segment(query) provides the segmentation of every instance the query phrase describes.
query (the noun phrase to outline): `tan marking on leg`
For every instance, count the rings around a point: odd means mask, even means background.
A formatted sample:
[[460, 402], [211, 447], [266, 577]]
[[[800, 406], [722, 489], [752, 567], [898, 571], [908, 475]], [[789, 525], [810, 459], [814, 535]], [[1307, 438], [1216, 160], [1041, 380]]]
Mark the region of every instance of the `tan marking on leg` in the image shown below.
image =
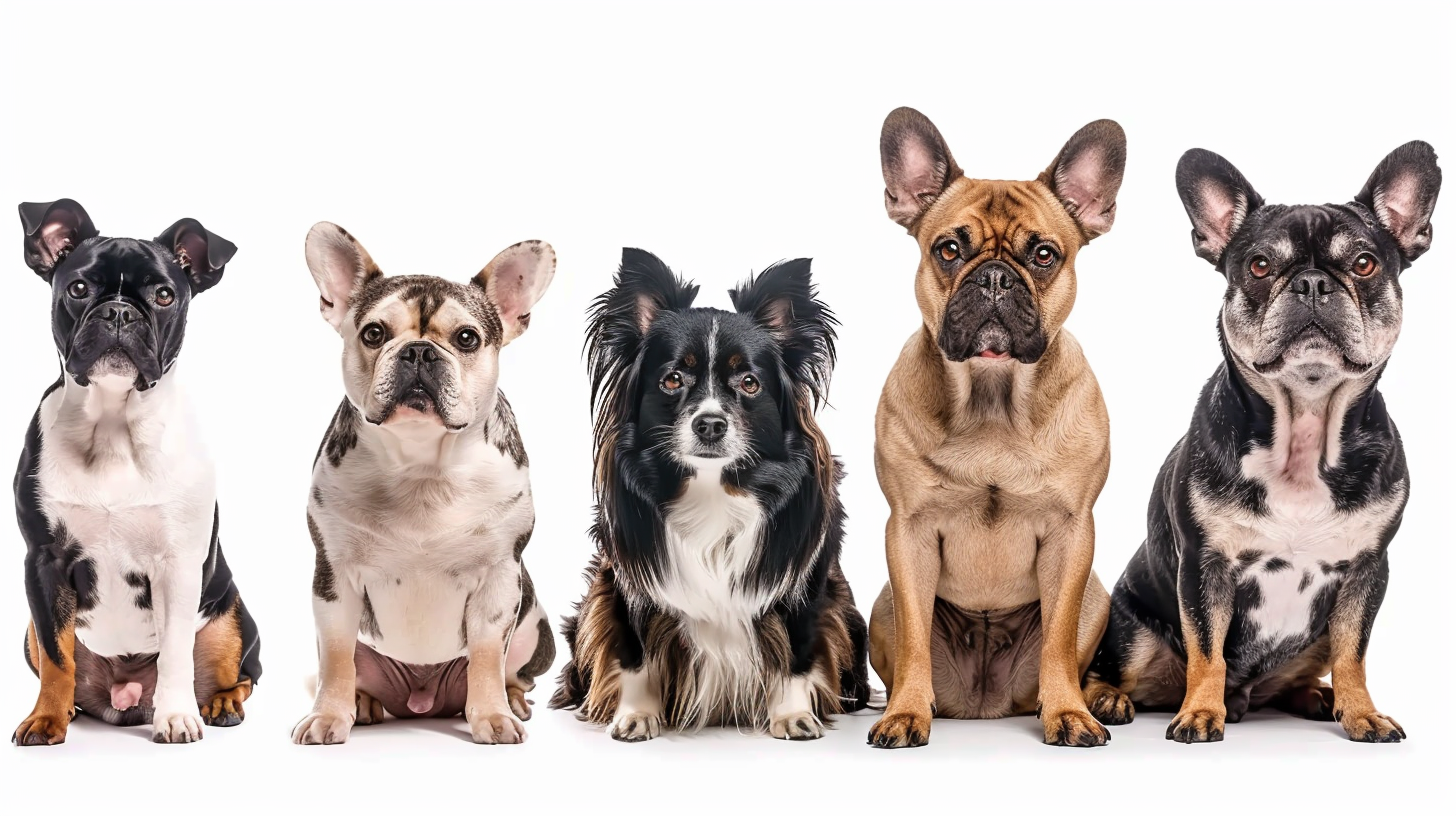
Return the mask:
[[1186, 614], [1181, 614], [1183, 634], [1188, 653], [1186, 691], [1180, 710], [1168, 727], [1166, 734], [1168, 739], [1188, 743], [1223, 741], [1226, 715], [1225, 698], [1226, 665], [1223, 655], [1224, 644], [1229, 622], [1229, 612], [1225, 609], [1208, 609], [1212, 631], [1209, 653], [1205, 654], [1200, 645], [1196, 625]]
[[891, 585], [887, 582], [873, 605], [869, 625], [869, 662], [884, 686], [887, 695], [892, 694], [894, 685], [894, 656], [895, 626], [893, 608], [893, 597]]
[[244, 719], [243, 703], [250, 697], [254, 679], [239, 677], [243, 650], [239, 612], [240, 602], [235, 602], [232, 609], [208, 622], [196, 635], [194, 646], [194, 686], [201, 715], [207, 725], [226, 727], [237, 725]]
[[14, 731], [12, 741], [20, 746], [53, 745], [65, 742], [69, 724], [75, 715], [76, 664], [74, 658], [74, 620], [68, 620], [57, 633], [61, 662], [58, 666], [40, 646], [33, 622], [28, 633], [28, 643], [33, 659], [38, 660], [41, 685], [33, 711]]
[[1108, 607], [1106, 591], [1091, 570], [1094, 536], [1093, 522], [1089, 511], [1085, 516], [1048, 536], [1040, 545], [1037, 557], [1037, 572], [1043, 624], [1043, 638], [1039, 684], [1039, 709], [1044, 729], [1044, 742], [1049, 745], [1088, 747], [1104, 745], [1110, 737], [1109, 732], [1088, 710], [1081, 688], [1082, 672], [1091, 659], [1086, 645], [1099, 639], [1106, 626]]

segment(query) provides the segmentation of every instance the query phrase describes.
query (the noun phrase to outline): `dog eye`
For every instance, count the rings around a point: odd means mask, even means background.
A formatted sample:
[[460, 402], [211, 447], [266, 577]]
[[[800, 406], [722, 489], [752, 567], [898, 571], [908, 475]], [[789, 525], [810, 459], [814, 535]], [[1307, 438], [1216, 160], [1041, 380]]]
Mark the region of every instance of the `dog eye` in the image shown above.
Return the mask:
[[74, 282], [67, 287], [67, 293], [73, 298], [83, 298], [87, 296], [89, 292], [89, 286], [83, 281], [78, 280]]
[[1373, 255], [1367, 252], [1359, 255], [1355, 260], [1353, 267], [1355, 274], [1361, 277], [1369, 277], [1373, 275], [1378, 271], [1379, 265]]
[[370, 348], [377, 348], [382, 345], [386, 337], [385, 329], [379, 323], [369, 323], [362, 331], [360, 336], [363, 343]]
[[936, 251], [940, 258], [947, 263], [957, 261], [960, 257], [960, 248], [957, 242], [953, 240], [947, 240], [938, 245]]
[[1250, 273], [1256, 278], [1263, 278], [1268, 276], [1272, 270], [1272, 266], [1269, 260], [1265, 256], [1257, 255], [1252, 258], [1249, 268]]
[[758, 393], [761, 387], [760, 382], [752, 374], [746, 374], [740, 380], [738, 386], [745, 394], [750, 395]]
[[1054, 248], [1049, 244], [1040, 244], [1034, 249], [1032, 257], [1035, 265], [1041, 268], [1049, 268], [1054, 264], [1057, 258], [1057, 254]]
[[665, 376], [661, 382], [661, 387], [668, 392], [674, 392], [682, 388], [684, 384], [684, 380], [681, 374], [676, 371], [672, 371]]
[[175, 293], [171, 288], [163, 286], [158, 288], [154, 294], [154, 298], [157, 305], [164, 307], [169, 306], [175, 301]]
[[481, 340], [479, 334], [470, 328], [462, 328], [454, 335], [453, 342], [458, 349], [465, 352], [473, 351], [479, 347]]

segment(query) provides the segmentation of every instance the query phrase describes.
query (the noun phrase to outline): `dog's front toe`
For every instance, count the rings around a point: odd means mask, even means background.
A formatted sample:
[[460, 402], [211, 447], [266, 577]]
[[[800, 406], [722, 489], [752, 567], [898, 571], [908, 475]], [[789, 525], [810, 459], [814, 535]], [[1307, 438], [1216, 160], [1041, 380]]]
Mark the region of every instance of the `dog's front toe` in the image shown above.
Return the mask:
[[507, 686], [507, 700], [513, 714], [521, 721], [529, 721], [532, 715], [532, 701], [525, 697], [526, 691], [516, 686]]
[[881, 748], [919, 747], [928, 744], [932, 717], [928, 714], [912, 713], [886, 713], [871, 729], [868, 739], [870, 745]]
[[648, 741], [660, 736], [662, 725], [661, 718], [656, 714], [645, 712], [631, 712], [620, 715], [613, 721], [609, 733], [614, 740], [631, 743]]
[[1394, 719], [1375, 711], [1360, 715], [1352, 715], [1342, 712], [1338, 716], [1340, 723], [1352, 741], [1370, 743], [1398, 743], [1407, 737], [1406, 732]]
[[1044, 741], [1047, 745], [1071, 747], [1095, 747], [1104, 745], [1110, 740], [1110, 733], [1090, 712], [1083, 710], [1069, 710], [1060, 712], [1043, 712], [1042, 717], [1044, 728]]
[[354, 724], [364, 726], [376, 724], [382, 722], [384, 718], [384, 710], [381, 701], [362, 691], [356, 691], [356, 707]]
[[166, 713], [160, 710], [153, 714], [152, 729], [152, 742], [162, 744], [183, 744], [197, 742], [203, 738], [203, 721], [200, 715], [189, 712]]
[[485, 713], [469, 719], [473, 741], [479, 744], [520, 744], [526, 741], [527, 735], [524, 724], [510, 711]]
[[1095, 687], [1089, 686], [1085, 695], [1089, 711], [1102, 725], [1113, 726], [1125, 725], [1133, 721], [1135, 714], [1135, 708], [1130, 698], [1119, 690], [1106, 684], [1099, 684]]
[[1224, 739], [1225, 717], [1224, 713], [1208, 709], [1192, 709], [1179, 712], [1168, 727], [1165, 735], [1166, 739], [1186, 744], [1220, 742]]
[[333, 713], [314, 711], [301, 720], [294, 728], [291, 736], [293, 743], [301, 745], [324, 745], [341, 744], [347, 741], [353, 722], [352, 717]]
[[33, 714], [21, 723], [13, 733], [11, 742], [21, 747], [55, 745], [64, 743], [71, 717], [66, 715], [58, 716], [39, 714]]
[[218, 727], [231, 727], [241, 724], [245, 716], [242, 705], [243, 699], [235, 693], [229, 691], [216, 694], [204, 705], [200, 707], [200, 713], [203, 720], [206, 725]]
[[795, 740], [810, 740], [822, 738], [824, 731], [823, 724], [810, 712], [798, 712], [776, 717], [770, 724], [769, 733], [774, 739]]

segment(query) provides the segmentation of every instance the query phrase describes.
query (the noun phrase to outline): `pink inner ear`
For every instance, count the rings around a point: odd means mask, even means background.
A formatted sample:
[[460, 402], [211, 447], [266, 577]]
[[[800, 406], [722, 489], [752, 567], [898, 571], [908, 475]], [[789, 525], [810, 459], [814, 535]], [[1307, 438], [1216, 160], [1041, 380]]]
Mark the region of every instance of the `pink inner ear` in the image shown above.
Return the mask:
[[639, 332], [645, 335], [654, 319], [658, 309], [656, 302], [649, 295], [641, 294], [637, 296], [637, 311]]
[[75, 225], [67, 220], [63, 222], [59, 221], [48, 223], [41, 230], [41, 244], [48, 256], [48, 260], [53, 262], [59, 253], [68, 248], [72, 248], [72, 237], [75, 232]]
[[911, 138], [900, 153], [900, 163], [898, 175], [899, 188], [891, 191], [902, 205], [917, 206], [922, 203], [924, 198], [939, 193], [942, 179], [933, 154], [926, 144], [920, 138]]
[[1236, 224], [1241, 221], [1246, 203], [1242, 193], [1234, 193], [1231, 198], [1227, 191], [1215, 182], [1206, 181], [1200, 186], [1199, 195], [1203, 203], [1202, 211], [1204, 223], [1200, 224], [1200, 231], [1204, 233], [1210, 241], [1221, 247], [1228, 242]]
[[1377, 214], [1384, 217], [1391, 232], [1401, 238], [1406, 237], [1405, 233], [1410, 227], [1410, 221], [1419, 204], [1420, 187], [1417, 179], [1412, 174], [1402, 174], [1393, 179], [1389, 184], [1376, 191], [1375, 204]]

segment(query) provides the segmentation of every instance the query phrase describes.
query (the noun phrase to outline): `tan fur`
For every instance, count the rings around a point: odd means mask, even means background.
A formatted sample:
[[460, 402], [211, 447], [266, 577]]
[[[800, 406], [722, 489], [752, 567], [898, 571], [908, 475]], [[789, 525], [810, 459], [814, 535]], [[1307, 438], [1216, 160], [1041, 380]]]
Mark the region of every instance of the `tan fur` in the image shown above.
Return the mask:
[[199, 699], [200, 712], [208, 724], [219, 724], [244, 718], [243, 703], [252, 694], [253, 679], [239, 676], [243, 653], [243, 644], [239, 617], [241, 602], [238, 598], [230, 610], [208, 622], [196, 635], [194, 647], [195, 686]]
[[74, 619], [69, 617], [56, 632], [61, 661], [58, 666], [40, 647], [33, 622], [28, 629], [27, 646], [33, 667], [38, 671], [41, 686], [33, 712], [16, 728], [12, 740], [20, 745], [59, 744], [64, 742], [70, 722], [75, 716], [76, 663], [74, 657]]
[[[876, 604], [870, 635], [871, 662], [891, 693], [886, 714], [871, 733], [871, 741], [890, 746], [919, 744], [927, 740], [935, 701], [930, 646], [933, 607], [937, 596], [964, 610], [1002, 610], [1040, 601], [1044, 629], [1035, 701], [1029, 690], [1015, 707], [1019, 713], [1040, 706], [1047, 742], [1090, 745], [1107, 734], [1088, 712], [1078, 684], [1106, 624], [1108, 595], [1091, 571], [1094, 535], [1092, 509], [1109, 469], [1109, 424], [1100, 389], [1076, 341], [1062, 327], [1076, 295], [1074, 257], [1087, 238], [1043, 177], [1027, 183], [956, 178], [911, 227], [923, 253], [914, 288], [924, 323], [906, 344], [885, 385], [876, 418], [876, 470], [891, 510], [886, 536], [891, 585]], [[936, 344], [948, 301], [966, 277], [991, 258], [1005, 261], [1029, 283], [1039, 305], [1048, 347], [1039, 361], [948, 361]], [[1055, 244], [1064, 261], [1049, 279], [1038, 280], [1013, 253], [1029, 232]], [[976, 252], [952, 280], [931, 256], [935, 243], [955, 227], [967, 229]]]

